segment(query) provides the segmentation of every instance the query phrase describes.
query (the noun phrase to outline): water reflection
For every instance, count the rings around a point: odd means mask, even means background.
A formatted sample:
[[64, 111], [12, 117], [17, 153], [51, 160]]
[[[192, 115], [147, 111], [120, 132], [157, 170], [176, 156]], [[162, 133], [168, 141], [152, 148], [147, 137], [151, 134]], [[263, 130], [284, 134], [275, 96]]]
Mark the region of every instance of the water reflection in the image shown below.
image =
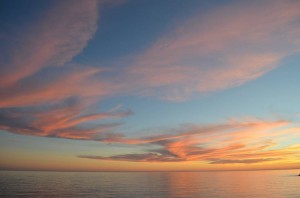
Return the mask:
[[300, 191], [297, 186], [299, 186], [299, 180], [295, 177], [287, 177], [296, 171], [239, 171], [237, 172], [192, 172], [170, 173], [168, 175], [170, 197], [229, 197], [227, 198], [236, 197], [270, 197], [274, 198], [279, 197], [300, 197]]
[[16, 197], [20, 196], [25, 197], [97, 197], [106, 198], [110, 197], [123, 198], [153, 198], [164, 197], [168, 198], [211, 197], [217, 198], [219, 197], [230, 198], [239, 197], [237, 198], [268, 197], [276, 198], [283, 197], [299, 197], [300, 193], [299, 186], [299, 177], [295, 175], [295, 171], [250, 171], [228, 172], [167, 172], [111, 173], [70, 173], [48, 172], [0, 172], [0, 197]]

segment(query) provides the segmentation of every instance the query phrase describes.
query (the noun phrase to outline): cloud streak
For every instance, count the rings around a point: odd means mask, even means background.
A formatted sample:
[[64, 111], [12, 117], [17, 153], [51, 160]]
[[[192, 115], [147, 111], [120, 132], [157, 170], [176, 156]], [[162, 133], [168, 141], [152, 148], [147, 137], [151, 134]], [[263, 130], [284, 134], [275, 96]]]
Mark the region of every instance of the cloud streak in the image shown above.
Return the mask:
[[78, 157], [91, 159], [142, 162], [168, 162], [201, 161], [211, 164], [247, 164], [280, 161], [293, 157], [299, 152], [299, 145], [282, 145], [286, 135], [295, 136], [299, 128], [293, 128], [289, 122], [281, 120], [275, 121], [264, 121], [255, 119], [250, 121], [232, 120], [222, 124], [200, 125], [187, 125], [153, 136], [130, 138], [115, 132], [122, 123], [120, 119], [132, 115], [132, 111], [119, 109], [103, 112], [95, 108], [102, 99], [120, 94], [153, 96], [169, 100], [183, 100], [196, 93], [204, 94], [242, 85], [247, 82], [258, 78], [275, 68], [286, 57], [300, 51], [300, 27], [294, 24], [300, 19], [300, 3], [296, 1], [265, 1], [261, 4], [243, 2], [218, 8], [212, 12], [204, 14], [197, 14], [158, 40], [146, 51], [133, 57], [130, 64], [117, 68], [94, 67], [73, 63], [72, 59], [83, 51], [96, 31], [99, 14], [99, 6], [108, 5], [108, 1], [100, 3], [95, 0], [73, 0], [71, 1], [59, 1], [11, 46], [9, 57], [0, 57], [0, 129], [13, 133], [38, 136], [97, 141], [122, 144], [154, 146], [160, 148], [144, 150], [140, 153], [133, 153], [110, 156], [100, 156], [82, 155]]
[[88, 40], [92, 37], [95, 32], [97, 27], [98, 11], [97, 0], [82, 1], [78, 0], [72, 1], [56, 2], [54, 7], [47, 12], [34, 26], [27, 31], [23, 32], [22, 38], [17, 40], [12, 48], [12, 52], [8, 61], [2, 63], [0, 80], [1, 87], [8, 86], [20, 80], [33, 74], [43, 68], [51, 66], [60, 66], [71, 60], [76, 55], [81, 52], [86, 45]]
[[144, 137], [145, 138], [132, 139], [124, 137], [113, 137], [106, 140], [102, 139], [102, 141], [136, 145], [142, 144], [159, 146], [161, 149], [154, 149], [146, 150], [142, 153], [134, 154], [124, 154], [106, 157], [100, 156], [81, 155], [80, 158], [85, 158], [103, 160], [125, 161], [144, 162], [172, 162], [195, 161], [202, 161], [211, 164], [250, 164], [284, 160], [295, 157], [299, 151], [300, 145], [296, 145], [282, 146], [283, 138], [287, 136], [298, 138], [300, 137], [292, 130], [284, 130], [284, 128], [294, 128], [289, 122], [281, 120], [277, 121], [265, 121], [253, 119], [249, 121], [229, 121], [223, 124], [217, 124], [202, 126], [187, 126], [179, 129], [177, 134], [172, 133], [168, 133], [164, 135]]
[[78, 54], [86, 47], [87, 43], [93, 36], [97, 28], [97, 24], [99, 13], [99, 8], [97, 0], [82, 1], [78, 0], [72, 1], [56, 1], [51, 8], [25, 30], [7, 51], [10, 52], [7, 57], [0, 57], [0, 61], [1, 65], [0, 70], [0, 108], [28, 106], [40, 105], [53, 102], [63, 101], [72, 96], [82, 97], [103, 95], [105, 91], [98, 87], [98, 92], [90, 90], [89, 93], [85, 88], [96, 80], [92, 77], [103, 70], [99, 68], [94, 68], [76, 64], [71, 64], [72, 58]]
[[14, 133], [39, 136], [88, 140], [93, 139], [96, 134], [114, 129], [123, 123], [114, 120], [131, 115], [133, 113], [129, 110], [121, 111], [99, 112], [99, 110], [92, 108], [98, 101], [112, 92], [113, 88], [108, 82], [104, 82], [99, 76], [106, 72], [106, 69], [93, 67], [72, 63], [72, 59], [83, 50], [96, 31], [99, 15], [99, 6], [103, 6], [103, 2], [95, 0], [82, 1], [82, 0], [55, 1], [52, 7], [37, 20], [30, 25], [15, 41], [8, 51], [10, 53], [8, 57], [0, 57], [0, 129]]
[[288, 56], [300, 51], [300, 43], [299, 39], [300, 29], [295, 23], [300, 20], [300, 13], [299, 15], [300, 3], [297, 1], [291, 1], [264, 1], [259, 3], [255, 2], [241, 2], [226, 6], [220, 7], [211, 12], [205, 14], [201, 13], [195, 15], [164, 36], [154, 43], [152, 47], [135, 58], [135, 63], [129, 70], [129, 74], [132, 78], [139, 79], [140, 83], [145, 87], [140, 93], [144, 95], [154, 95], [169, 100], [182, 100], [188, 97], [194, 93], [200, 93], [204, 94], [233, 87], [239, 86], [247, 82], [258, 78], [278, 66], [281, 60]]
[[[129, 116], [133, 113], [127, 109], [127, 111], [92, 113], [83, 114], [85, 106], [81, 102], [81, 101], [75, 98], [70, 98], [61, 103], [62, 102], [50, 105], [32, 106], [20, 108], [4, 108], [0, 109], [0, 130], [5, 130], [13, 133], [30, 135], [51, 137], [55, 137], [71, 139], [75, 139], [90, 140], [95, 139], [94, 135], [101, 132], [108, 131], [117, 127], [122, 123], [117, 122], [105, 123], [98, 122], [104, 120], [113, 120]], [[89, 122], [89, 126], [85, 124]]]
[[143, 162], [179, 162], [184, 160], [175, 157], [169, 156], [165, 156], [155, 153], [147, 153], [143, 154], [134, 154], [118, 155], [109, 157], [93, 156], [88, 156], [82, 155], [77, 157], [91, 159], [104, 160], [123, 161]]

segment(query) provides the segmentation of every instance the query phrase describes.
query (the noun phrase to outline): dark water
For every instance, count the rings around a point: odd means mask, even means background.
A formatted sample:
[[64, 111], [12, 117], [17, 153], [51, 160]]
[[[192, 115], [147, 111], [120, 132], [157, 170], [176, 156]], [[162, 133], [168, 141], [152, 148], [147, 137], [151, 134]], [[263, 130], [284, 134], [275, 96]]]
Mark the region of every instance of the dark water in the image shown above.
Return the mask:
[[61, 197], [65, 198], [72, 197], [131, 198], [199, 198], [203, 197], [222, 198], [277, 198], [281, 197], [300, 198], [300, 177], [295, 175], [299, 172], [295, 170], [285, 170], [283, 171], [249, 171], [227, 172], [126, 172], [122, 173], [114, 172], [95, 172], [24, 172], [0, 171], [0, 197], [28, 197], [32, 198], [39, 197]]

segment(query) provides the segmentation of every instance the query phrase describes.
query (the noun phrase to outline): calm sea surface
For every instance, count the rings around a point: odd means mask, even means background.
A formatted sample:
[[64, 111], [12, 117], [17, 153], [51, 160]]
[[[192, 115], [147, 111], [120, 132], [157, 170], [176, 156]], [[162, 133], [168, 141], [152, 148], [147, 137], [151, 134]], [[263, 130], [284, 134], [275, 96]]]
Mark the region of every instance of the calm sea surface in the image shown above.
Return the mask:
[[126, 172], [122, 173], [116, 172], [36, 172], [26, 172], [0, 171], [0, 197], [28, 197], [32, 198], [39, 197], [60, 197], [64, 198], [73, 197], [128, 198], [199, 198], [203, 197], [222, 198], [277, 198], [281, 197], [300, 198], [300, 177], [296, 176], [297, 170], [282, 170], [278, 171], [248, 171], [226, 172]]

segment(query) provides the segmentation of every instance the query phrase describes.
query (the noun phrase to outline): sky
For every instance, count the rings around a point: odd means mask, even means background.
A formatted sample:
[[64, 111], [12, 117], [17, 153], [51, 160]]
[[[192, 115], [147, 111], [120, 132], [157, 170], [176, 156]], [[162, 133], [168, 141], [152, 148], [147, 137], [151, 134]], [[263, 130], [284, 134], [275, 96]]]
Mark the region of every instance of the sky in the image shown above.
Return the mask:
[[208, 1], [192, 0], [30, 0], [0, 0], [0, 170], [101, 171], [210, 171], [233, 170], [282, 169], [300, 168], [300, 31], [300, 0], [214, 0]]

